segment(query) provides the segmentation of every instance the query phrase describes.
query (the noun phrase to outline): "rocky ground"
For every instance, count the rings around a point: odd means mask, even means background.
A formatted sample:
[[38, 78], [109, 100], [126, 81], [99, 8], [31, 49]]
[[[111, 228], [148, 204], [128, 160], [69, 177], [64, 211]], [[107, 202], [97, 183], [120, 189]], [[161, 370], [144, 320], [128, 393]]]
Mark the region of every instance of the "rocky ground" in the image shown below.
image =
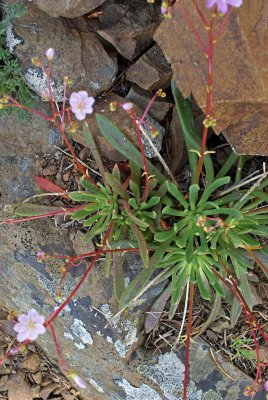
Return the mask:
[[[56, 54], [53, 64], [52, 82], [54, 99], [59, 104], [63, 97], [62, 79], [66, 74], [74, 81], [71, 90], [86, 90], [96, 98], [96, 111], [110, 118], [135, 142], [135, 132], [127, 114], [121, 110], [111, 114], [109, 103], [113, 101], [132, 101], [138, 114], [142, 114], [155, 90], [162, 88], [167, 92], [166, 98], [156, 99], [150, 111], [150, 124], [159, 130], [156, 145], [162, 152], [172, 171], [184, 185], [190, 177], [185, 167], [186, 154], [178, 120], [170, 93], [170, 82], [172, 74], [185, 96], [193, 92], [195, 125], [198, 133], [202, 130], [205, 84], [202, 78], [204, 67], [200, 52], [179, 13], [178, 4], [174, 4], [174, 19], [164, 21], [160, 13], [160, 1], [150, 4], [144, 0], [38, 1], [25, 1], [27, 12], [20, 18], [14, 20], [7, 30], [7, 45], [19, 60], [25, 80], [31, 89], [41, 96], [46, 88], [46, 80], [41, 70], [31, 63], [32, 56], [43, 58], [47, 48], [54, 47]], [[83, 394], [86, 399], [103, 400], [177, 400], [182, 392], [184, 351], [171, 351], [172, 342], [180, 325], [180, 312], [169, 327], [164, 314], [154, 335], [146, 338], [143, 331], [144, 314], [153, 300], [162, 291], [163, 285], [149, 291], [138, 306], [123, 315], [111, 325], [107, 326], [108, 319], [117, 312], [117, 305], [112, 295], [112, 282], [105, 279], [101, 262], [82, 288], [79, 294], [64, 311], [56, 326], [61, 347], [68, 366], [77, 369], [89, 386]], [[215, 109], [219, 123], [218, 138], [211, 132], [211, 145], [216, 151], [215, 157], [219, 166], [228, 155], [228, 140], [240, 153], [268, 155], [267, 122], [267, 61], [265, 52], [256, 52], [256, 43], [265, 43], [263, 16], [267, 11], [267, 2], [245, 0], [245, 6], [232, 16], [229, 27], [224, 35], [224, 44], [216, 55], [216, 67]], [[55, 292], [60, 275], [61, 262], [55, 261], [40, 264], [35, 260], [38, 251], [60, 254], [74, 254], [94, 247], [93, 243], [81, 250], [80, 227], [60, 219], [54, 221], [34, 222], [1, 228], [0, 256], [1, 260], [0, 302], [9, 310], [24, 312], [33, 307], [47, 315], [58, 305]], [[0, 121], [1, 159], [0, 163], [1, 183], [1, 204], [18, 202], [38, 192], [33, 177], [38, 174], [48, 178], [63, 188], [71, 190], [79, 186], [79, 178], [67, 149], [63, 146], [58, 133], [49, 123], [33, 115], [22, 123], [13, 115]], [[244, 321], [240, 321], [241, 332], [230, 332], [220, 323], [205, 332], [205, 339], [215, 347], [213, 358], [210, 348], [200, 339], [194, 345], [191, 356], [189, 400], [244, 400], [243, 389], [250, 379], [224, 360], [218, 353], [219, 348], [228, 353], [229, 336], [243, 333]], [[80, 400], [79, 394], [44, 356], [38, 345], [32, 344], [28, 353], [13, 357], [0, 371], [0, 398], [12, 400], [52, 399], [57, 400]], [[126, 160], [99, 135], [94, 116], [86, 118], [108, 167], [118, 162], [123, 170]], [[73, 136], [75, 151], [80, 160], [88, 166], [94, 179], [98, 179], [98, 172], [84, 141], [81, 124]], [[138, 256], [125, 261], [124, 270], [128, 280], [133, 278], [142, 265]], [[85, 268], [85, 263], [72, 271], [63, 288], [66, 293], [74, 287]], [[0, 346], [4, 351], [13, 339], [5, 329], [11, 324], [6, 321], [6, 314], [1, 315], [2, 333]], [[50, 337], [40, 339], [40, 345], [51, 360], [57, 362]], [[258, 310], [263, 324], [267, 324], [265, 310], [267, 305], [263, 298]], [[35, 107], [48, 113], [48, 105], [37, 99]], [[203, 314], [198, 314], [197, 323], [201, 323], [207, 312], [204, 304]], [[253, 370], [247, 363], [245, 370], [251, 374]], [[259, 295], [268, 289], [259, 287]], [[263, 393], [259, 393], [255, 399], [263, 399]], [[200, 362], [207, 368], [200, 370]]]

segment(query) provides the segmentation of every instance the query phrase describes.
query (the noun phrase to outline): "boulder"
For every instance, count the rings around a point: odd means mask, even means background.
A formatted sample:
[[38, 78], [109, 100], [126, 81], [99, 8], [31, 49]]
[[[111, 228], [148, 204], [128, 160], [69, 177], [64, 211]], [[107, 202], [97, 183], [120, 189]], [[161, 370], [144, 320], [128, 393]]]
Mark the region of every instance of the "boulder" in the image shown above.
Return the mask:
[[[127, 99], [135, 104], [144, 111], [148, 105], [154, 94], [141, 88], [133, 83], [125, 99]], [[173, 107], [173, 103], [167, 98], [156, 97], [148, 113], [151, 116], [159, 122], [163, 121], [165, 117], [169, 110]]]
[[137, 84], [142, 88], [146, 90], [155, 90], [160, 88], [164, 89], [170, 86], [171, 79], [172, 75], [172, 70], [169, 64], [163, 55], [162, 51], [158, 45], [154, 45], [154, 46], [141, 56], [135, 63], [131, 65], [126, 74], [126, 79]]
[[[233, 11], [229, 21], [215, 47], [215, 51], [213, 75], [213, 92], [217, 124], [215, 128], [216, 133], [224, 132], [228, 140], [240, 154], [253, 154], [268, 155], [267, 117], [268, 101], [268, 76], [267, 71], [268, 55], [259, 48], [265, 48], [267, 41], [266, 21], [268, 14], [268, 4], [266, 0], [255, 2], [245, 0], [242, 7]], [[204, 110], [205, 106], [207, 78], [207, 63], [196, 39], [187, 23], [182, 16], [178, 1], [174, 6], [172, 19], [164, 21], [155, 33], [154, 38], [171, 64], [176, 82], [185, 97], [192, 93], [199, 106]], [[207, 34], [191, 2], [184, 0], [185, 7], [203, 40], [207, 43]], [[208, 9], [205, 15], [208, 19], [211, 13]]]
[[64, 76], [68, 76], [73, 82], [72, 90], [87, 90], [90, 94], [94, 96], [104, 91], [110, 87], [116, 76], [117, 72], [117, 64], [114, 58], [110, 58], [98, 38], [97, 34], [90, 32], [84, 32], [80, 34], [77, 30], [71, 29], [61, 20], [57, 20], [49, 16], [32, 4], [28, 4], [26, 13], [20, 18], [13, 21], [13, 24], [8, 27], [7, 34], [7, 43], [9, 48], [19, 60], [26, 82], [30, 88], [40, 95], [47, 90], [47, 80], [41, 68], [32, 65], [32, 57], [38, 57], [47, 65], [45, 53], [48, 48], [53, 47], [55, 50], [55, 56], [53, 60], [51, 85], [52, 84], [54, 99], [59, 102], [63, 100], [63, 80]]
[[[94, 105], [94, 114], [87, 116], [86, 120], [95, 139], [99, 150], [102, 155], [110, 160], [118, 162], [127, 160], [124, 156], [112, 147], [102, 135], [98, 127], [95, 116], [96, 112], [112, 120], [113, 123], [138, 147], [137, 133], [130, 116], [122, 107], [118, 106], [115, 112], [111, 112], [109, 108], [109, 104], [116, 101], [122, 103], [126, 103], [125, 99], [119, 96], [114, 93], [110, 93], [104, 97], [100, 97], [96, 99], [96, 103]], [[158, 131], [158, 135], [154, 138], [151, 136], [152, 141], [159, 152], [161, 150], [163, 138], [164, 138], [165, 130], [160, 124], [148, 115], [145, 119], [145, 121], [142, 125], [143, 129], [145, 130], [147, 135], [151, 135], [150, 127], [152, 127]], [[74, 140], [86, 146], [88, 146], [83, 134], [83, 121], [81, 122], [77, 121], [78, 128], [76, 132], [72, 134]], [[154, 152], [145, 137], [143, 141], [145, 147], [145, 152], [147, 157], [151, 158], [155, 157]], [[132, 110], [141, 118], [143, 111], [138, 107], [134, 106]]]
[[56, 0], [58, 1], [52, 0], [45, 0], [47, 1], [39, 0], [33, 0], [34, 4], [41, 10], [45, 12], [52, 17], [56, 18], [60, 16], [69, 18], [73, 18], [81, 16], [93, 10], [101, 5], [106, 0]]
[[103, 4], [102, 11], [102, 15], [99, 17], [101, 25], [98, 29], [98, 33], [106, 40], [113, 45], [122, 56], [128, 60], [132, 60], [141, 54], [153, 41], [153, 35], [155, 30], [161, 21], [159, 10], [159, 6], [155, 4], [150, 4], [145, 1], [135, 0], [126, 1], [124, 0], [108, 0]]

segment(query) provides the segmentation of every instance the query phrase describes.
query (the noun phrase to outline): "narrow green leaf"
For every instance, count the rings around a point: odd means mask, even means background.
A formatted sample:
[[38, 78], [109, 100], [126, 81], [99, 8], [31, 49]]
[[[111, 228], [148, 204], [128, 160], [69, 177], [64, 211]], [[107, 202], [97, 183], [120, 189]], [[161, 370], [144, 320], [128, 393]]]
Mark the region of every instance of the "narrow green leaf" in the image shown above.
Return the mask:
[[148, 268], [149, 266], [149, 250], [147, 244], [147, 243], [143, 234], [138, 227], [138, 226], [133, 223], [132, 225], [131, 223], [131, 228], [139, 244], [139, 248], [140, 254], [144, 264], [145, 268]]
[[200, 206], [208, 200], [212, 194], [213, 193], [219, 188], [229, 183], [230, 181], [230, 177], [224, 177], [222, 178], [216, 179], [216, 180], [211, 183], [212, 184], [207, 185], [201, 198], [197, 206], [199, 207]]
[[114, 254], [113, 257], [113, 278], [114, 294], [117, 301], [120, 302], [120, 299], [125, 289], [124, 275], [123, 270], [123, 256], [120, 254]]
[[162, 311], [163, 311], [167, 302], [171, 295], [172, 289], [172, 284], [169, 284], [166, 288], [161, 294], [155, 301], [152, 306], [150, 310], [146, 315], [145, 322], [145, 332], [148, 333], [152, 331], [155, 327], [160, 319]]
[[[140, 152], [126, 136], [121, 132], [117, 126], [113, 124], [110, 120], [100, 114], [96, 114], [96, 118], [98, 126], [102, 134], [109, 143], [117, 150], [123, 155], [143, 169], [143, 162], [142, 157]], [[167, 179], [151, 162], [147, 160], [147, 164], [150, 175], [155, 175], [160, 183], [162, 183]]]
[[[16, 206], [12, 207], [12, 212], [16, 215], [26, 217], [39, 216], [48, 214], [56, 212], [58, 212], [65, 209], [62, 207], [57, 207], [40, 205], [28, 203], [23, 203], [23, 204]], [[65, 210], [68, 211], [68, 209]]]
[[178, 200], [181, 205], [186, 209], [190, 208], [189, 207], [189, 206], [188, 202], [187, 202], [182, 194], [176, 186], [176, 185], [171, 182], [167, 181], [166, 183], [168, 191], [173, 195], [176, 200]]

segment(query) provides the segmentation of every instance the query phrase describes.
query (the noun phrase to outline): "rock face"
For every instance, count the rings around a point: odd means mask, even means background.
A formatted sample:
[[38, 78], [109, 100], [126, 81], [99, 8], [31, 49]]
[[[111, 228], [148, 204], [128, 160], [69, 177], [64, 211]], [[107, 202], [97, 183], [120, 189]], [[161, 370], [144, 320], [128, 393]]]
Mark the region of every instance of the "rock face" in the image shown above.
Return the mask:
[[[268, 55], [259, 49], [267, 47], [267, 31], [265, 26], [268, 15], [268, 3], [264, 0], [256, 2], [245, 0], [242, 7], [234, 11], [218, 42], [215, 46], [214, 68], [213, 77], [214, 81], [213, 85], [215, 112], [217, 123], [215, 129], [217, 133], [223, 132], [231, 143], [240, 154], [268, 154], [267, 120], [268, 100], [268, 76], [267, 71]], [[205, 105], [207, 78], [207, 68], [206, 61], [200, 50], [199, 45], [191, 30], [181, 14], [178, 2], [174, 6], [173, 18], [162, 23], [154, 37], [172, 66], [175, 81], [185, 97], [189, 96], [191, 92], [199, 105], [203, 110]], [[183, 1], [187, 10], [205, 43], [207, 43], [207, 35], [194, 9], [188, 1]]]
[[[153, 96], [153, 94], [145, 90], [134, 84], [131, 87], [131, 88], [126, 97], [130, 101], [137, 105], [137, 106], [143, 110], [145, 110]], [[157, 97], [151, 106], [148, 114], [161, 123], [165, 117], [169, 110], [173, 107], [173, 103], [166, 98]]]
[[33, 0], [34, 4], [36, 4], [40, 10], [44, 11], [51, 16], [56, 18], [60, 16], [71, 18], [79, 17], [93, 10], [102, 4], [106, 0], [56, 0], [58, 1], [52, 0], [45, 0], [47, 1], [39, 0]]
[[[124, 104], [126, 100], [112, 93], [103, 98], [99, 97], [94, 105], [94, 114], [87, 116], [86, 120], [95, 139], [98, 146], [98, 148], [102, 155], [113, 161], [125, 161], [126, 159], [124, 156], [112, 147], [102, 135], [98, 127], [95, 116], [96, 112], [112, 120], [112, 121], [138, 148], [138, 143], [137, 134], [130, 117], [125, 110], [118, 106], [115, 112], [109, 111], [109, 104], [116, 101]], [[163, 127], [156, 121], [149, 116], [148, 115], [145, 119], [146, 124], [141, 125], [145, 131], [147, 135], [151, 135], [148, 129], [148, 124], [158, 130], [159, 134], [155, 138], [151, 138], [158, 151], [160, 152], [165, 131]], [[78, 124], [78, 130], [73, 135], [74, 140], [86, 146], [87, 146], [83, 133], [83, 122]], [[156, 157], [146, 139], [143, 140], [147, 157], [151, 158]], [[133, 110], [137, 115], [141, 117], [143, 112], [138, 107], [134, 107]]]
[[140, 0], [131, 0], [127, 1], [123, 0], [109, 0], [103, 4], [102, 10], [103, 14], [100, 18], [101, 25], [98, 29], [98, 33], [106, 40], [113, 45], [122, 56], [128, 60], [132, 60], [151, 44], [153, 40], [153, 34], [156, 28], [159, 24], [161, 20], [159, 16], [159, 7]]
[[10, 25], [7, 34], [7, 41], [9, 48], [19, 59], [25, 79], [30, 88], [40, 95], [47, 89], [47, 81], [45, 76], [41, 69], [34, 66], [31, 61], [33, 57], [37, 56], [46, 63], [45, 51], [50, 47], [54, 47], [56, 55], [53, 61], [52, 80], [53, 93], [55, 101], [62, 101], [63, 95], [63, 78], [66, 76], [73, 80], [73, 85], [72, 90], [82, 89], [87, 91], [94, 96], [102, 92], [110, 87], [116, 76], [117, 72], [117, 65], [115, 61], [109, 57], [103, 46], [95, 33], [87, 32], [79, 34], [77, 30], [71, 29], [61, 20], [56, 20], [40, 10], [35, 6], [30, 3], [27, 7], [27, 11], [20, 19], [14, 20], [13, 25]]
[[128, 70], [126, 74], [126, 78], [130, 81], [135, 83], [145, 90], [153, 90], [161, 88], [164, 89], [170, 86], [170, 83], [172, 75], [172, 71], [170, 66], [166, 60], [159, 46], [155, 45], [140, 57]]

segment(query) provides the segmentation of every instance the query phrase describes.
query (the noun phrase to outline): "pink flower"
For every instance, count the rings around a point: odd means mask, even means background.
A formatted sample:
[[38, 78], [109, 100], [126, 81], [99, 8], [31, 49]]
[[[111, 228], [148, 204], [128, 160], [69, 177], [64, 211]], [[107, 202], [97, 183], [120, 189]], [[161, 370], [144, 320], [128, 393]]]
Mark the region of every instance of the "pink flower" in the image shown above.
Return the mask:
[[95, 101], [94, 97], [89, 97], [87, 92], [85, 91], [80, 91], [78, 92], [73, 92], [70, 97], [69, 104], [70, 102], [72, 112], [73, 112], [78, 120], [84, 120], [86, 116], [86, 114], [90, 114], [94, 111], [92, 107]]
[[52, 48], [50, 48], [46, 51], [46, 55], [49, 61], [50, 61], [54, 58], [55, 52], [56, 51]]
[[27, 315], [23, 314], [18, 317], [18, 322], [14, 325], [14, 329], [17, 333], [18, 331], [17, 339], [20, 343], [26, 340], [36, 340], [39, 334], [44, 334], [46, 330], [45, 325], [44, 327], [45, 318], [38, 313], [35, 309], [31, 309], [28, 313]]
[[75, 371], [72, 370], [68, 372], [67, 377], [73, 380], [77, 386], [83, 389], [87, 388], [86, 387], [86, 385], [83, 379], [80, 376], [79, 377]]
[[220, 13], [225, 14], [228, 10], [228, 6], [239, 7], [242, 5], [243, 1], [244, 0], [207, 0], [207, 5], [206, 3], [207, 8], [210, 8], [214, 6], [215, 5], [217, 5], [217, 8]]
[[268, 393], [268, 379], [264, 384], [264, 388], [267, 393]]
[[133, 107], [133, 103], [129, 102], [125, 103], [124, 102], [122, 106], [124, 110], [128, 111], [132, 109]]

